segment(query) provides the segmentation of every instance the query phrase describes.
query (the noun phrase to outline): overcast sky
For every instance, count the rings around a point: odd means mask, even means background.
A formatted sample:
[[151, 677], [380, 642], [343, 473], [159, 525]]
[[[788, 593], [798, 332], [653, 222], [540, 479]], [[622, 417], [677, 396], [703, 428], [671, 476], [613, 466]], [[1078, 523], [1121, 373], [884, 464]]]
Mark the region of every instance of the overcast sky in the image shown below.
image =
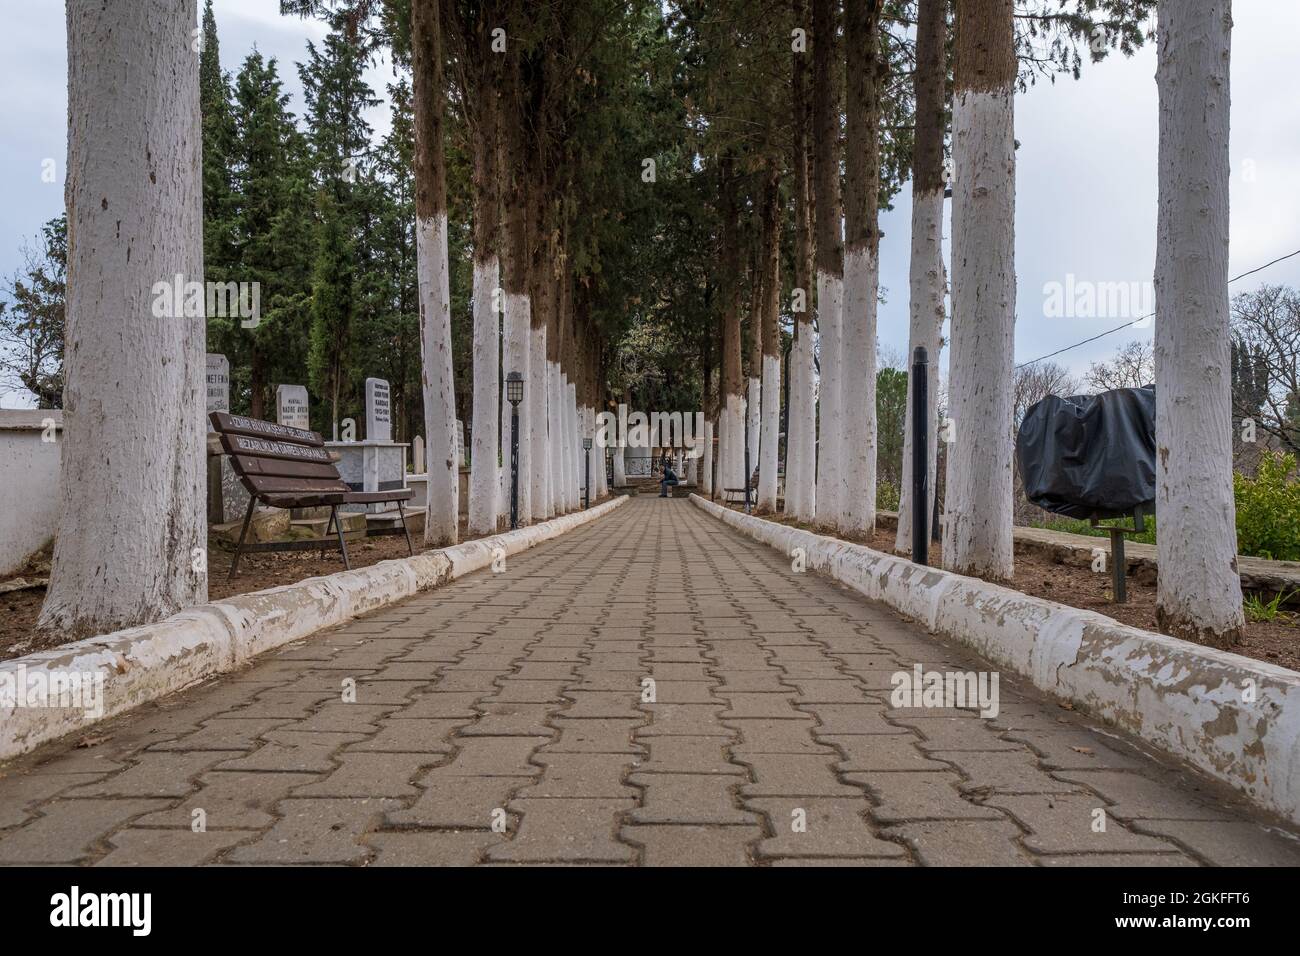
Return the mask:
[[[1016, 357], [1020, 363], [1106, 330], [1138, 315], [1050, 318], [1044, 315], [1044, 287], [1052, 282], [1136, 283], [1149, 289], [1155, 254], [1157, 111], [1154, 45], [1134, 57], [1087, 65], [1080, 81], [1041, 82], [1016, 102], [1017, 168], [1016, 223], [1017, 314]], [[1231, 275], [1236, 275], [1300, 248], [1300, 98], [1297, 94], [1295, 38], [1300, 35], [1300, 3], [1295, 0], [1236, 0], [1232, 58]], [[66, 120], [66, 42], [63, 4], [53, 0], [0, 0], [0, 207], [0, 275], [10, 276], [21, 262], [19, 247], [62, 210]], [[295, 63], [304, 58], [306, 39], [320, 39], [326, 31], [315, 22], [279, 17], [277, 0], [214, 0], [223, 69], [233, 72], [252, 47], [278, 59], [295, 114], [303, 109]], [[881, 281], [888, 298], [880, 313], [880, 343], [901, 357], [906, 350], [910, 193], [906, 187], [882, 218]], [[1152, 335], [1149, 327], [1111, 336], [1054, 359], [1080, 372], [1130, 339]], [[1233, 285], [1234, 294], [1266, 282], [1300, 285], [1300, 256]], [[368, 79], [380, 95], [393, 76], [387, 63], [377, 63]], [[0, 390], [0, 407], [30, 406], [30, 396]], [[377, 137], [388, 130], [386, 106], [369, 115]], [[55, 159], [59, 182], [42, 182], [42, 162]]]

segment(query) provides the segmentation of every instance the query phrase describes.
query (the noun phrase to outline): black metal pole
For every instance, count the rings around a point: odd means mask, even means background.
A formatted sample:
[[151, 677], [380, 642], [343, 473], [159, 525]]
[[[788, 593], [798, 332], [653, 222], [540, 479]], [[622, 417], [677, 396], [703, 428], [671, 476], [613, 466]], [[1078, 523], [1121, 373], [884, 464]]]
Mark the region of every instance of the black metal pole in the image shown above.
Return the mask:
[[918, 346], [914, 352], [912, 371], [913, 444], [912, 451], [912, 560], [919, 564], [928, 564], [929, 535], [928, 478], [928, 357], [925, 347]]
[[511, 420], [511, 449], [510, 456], [511, 478], [510, 518], [511, 522], [510, 526], [512, 530], [518, 528], [518, 442], [519, 424], [517, 404], [512, 403]]
[[585, 466], [584, 489], [584, 510], [589, 508], [590, 500], [590, 459], [591, 453], [590, 449], [584, 449]]

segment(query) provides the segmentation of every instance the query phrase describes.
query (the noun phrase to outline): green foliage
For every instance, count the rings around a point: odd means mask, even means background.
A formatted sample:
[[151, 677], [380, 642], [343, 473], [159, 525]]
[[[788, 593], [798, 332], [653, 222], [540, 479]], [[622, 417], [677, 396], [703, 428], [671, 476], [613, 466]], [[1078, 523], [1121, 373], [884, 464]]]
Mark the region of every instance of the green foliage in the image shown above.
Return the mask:
[[897, 512], [900, 500], [900, 490], [898, 484], [892, 481], [880, 479], [877, 484], [877, 500], [876, 504], [877, 510]]
[[67, 236], [66, 214], [44, 224], [39, 248], [24, 249], [25, 261], [23, 269], [13, 276], [4, 291], [6, 301], [0, 301], [0, 372], [7, 380], [33, 393], [40, 409], [61, 408], [64, 387], [63, 364], [66, 292]]
[[902, 464], [907, 406], [908, 375], [906, 371], [894, 368], [882, 368], [877, 372], [876, 389], [877, 436], [877, 459], [878, 481], [880, 488], [889, 483], [894, 487], [894, 504], [885, 510], [897, 510], [898, 489], [902, 481]]
[[1247, 594], [1243, 601], [1244, 612], [1250, 622], [1267, 622], [1275, 620], [1279, 615], [1281, 606], [1295, 596], [1299, 591], [1294, 591], [1289, 594], [1280, 591], [1270, 601], [1264, 601], [1260, 594]]
[[1234, 474], [1234, 488], [1236, 503], [1238, 548], [1241, 553], [1277, 560], [1300, 560], [1300, 477], [1295, 476], [1296, 458], [1293, 454], [1270, 453], [1261, 456], [1254, 479], [1238, 473]]

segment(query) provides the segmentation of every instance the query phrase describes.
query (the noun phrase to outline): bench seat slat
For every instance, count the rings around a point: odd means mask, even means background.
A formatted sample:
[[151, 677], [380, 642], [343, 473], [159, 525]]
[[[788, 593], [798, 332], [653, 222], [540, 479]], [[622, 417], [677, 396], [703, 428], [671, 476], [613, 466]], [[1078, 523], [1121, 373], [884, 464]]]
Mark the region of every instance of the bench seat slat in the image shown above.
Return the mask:
[[243, 480], [250, 491], [259, 495], [287, 493], [298, 494], [342, 494], [350, 492], [348, 486], [340, 479], [295, 478], [279, 476], [245, 475]]
[[234, 455], [232, 461], [238, 474], [242, 476], [276, 476], [294, 478], [339, 479], [339, 473], [336, 466], [332, 463], [303, 462], [284, 459]]

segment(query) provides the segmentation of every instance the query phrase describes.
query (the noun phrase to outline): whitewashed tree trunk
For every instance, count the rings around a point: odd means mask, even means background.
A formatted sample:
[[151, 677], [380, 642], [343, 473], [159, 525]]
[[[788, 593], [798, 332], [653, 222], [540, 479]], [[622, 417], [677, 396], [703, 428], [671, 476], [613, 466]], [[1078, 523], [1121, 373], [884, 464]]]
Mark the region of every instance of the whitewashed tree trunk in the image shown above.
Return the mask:
[[151, 622], [207, 599], [206, 569], [204, 316], [185, 314], [184, 302], [158, 308], [154, 283], [203, 282], [198, 58], [190, 43], [197, 18], [195, 0], [172, 3], [69, 3], [67, 9], [69, 124], [66, 199], [68, 218], [67, 311], [60, 513], [50, 583], [37, 627], [66, 641]]
[[[519, 429], [517, 470], [518, 474], [517, 506], [518, 520], [521, 526], [532, 521], [531, 470], [531, 433], [528, 418], [530, 405], [528, 384], [531, 378], [531, 360], [530, 301], [527, 295], [507, 292], [505, 298], [505, 321], [506, 339], [503, 359], [505, 375], [517, 370], [524, 378], [524, 400], [518, 404]], [[503, 375], [503, 514], [508, 520], [510, 512], [511, 482], [510, 456], [511, 442], [511, 404], [506, 400], [505, 385]]]
[[1229, 297], [1229, 150], [1231, 7], [1229, 0], [1167, 0], [1159, 5], [1157, 85], [1159, 92], [1159, 204], [1155, 283], [1156, 321], [1155, 325], [1158, 554], [1157, 616], [1161, 631], [1225, 649], [1241, 642], [1245, 626], [1237, 556], [1232, 465]]
[[568, 430], [564, 427], [565, 407], [561, 400], [560, 372], [558, 363], [548, 360], [547, 394], [548, 416], [548, 484], [551, 514], [563, 514], [567, 509], [566, 491], [563, 475]]
[[840, 504], [839, 531], [868, 535], [874, 530], [876, 515], [876, 349], [878, 261], [868, 249], [849, 246], [845, 258], [841, 392], [842, 398], [842, 445], [838, 463], [841, 473], [842, 500]]
[[704, 447], [701, 459], [701, 489], [704, 497], [712, 499], [713, 493], [714, 452], [713, 454], [714, 423], [707, 419], [705, 423]]
[[743, 396], [738, 394], [724, 395], [725, 402], [720, 420], [721, 431], [719, 480], [723, 489], [730, 488], [742, 488], [747, 479], [744, 472], [745, 404]]
[[929, 363], [927, 399], [927, 517], [932, 515], [936, 491], [938, 434], [938, 392], [942, 328], [945, 317], [945, 279], [942, 244], [944, 200], [943, 149], [945, 122], [946, 45], [947, 27], [946, 0], [919, 0], [914, 89], [916, 108], [916, 127], [913, 162], [909, 302], [908, 388], [899, 508], [895, 546], [898, 551], [909, 554], [912, 548], [912, 460], [914, 439], [911, 368], [916, 347], [925, 347]]
[[760, 458], [762, 399], [761, 367], [754, 376], [749, 377], [747, 381], [746, 422], [746, 430], [751, 466], [751, 470], [758, 465]]
[[908, 390], [899, 507], [895, 546], [898, 551], [910, 554], [912, 547], [912, 456], [913, 452], [912, 357], [917, 346], [926, 348], [929, 363], [927, 380], [928, 416], [927, 440], [928, 494], [926, 515], [932, 515], [937, 474], [938, 424], [938, 395], [945, 285], [942, 244], [943, 190], [939, 190], [913, 197], [910, 287], [910, 313], [908, 363]]
[[759, 468], [760, 477], [757, 495], [757, 506], [759, 510], [776, 511], [779, 459], [780, 402], [780, 359], [778, 355], [764, 354], [762, 361], [762, 374], [761, 397], [762, 406]]
[[785, 504], [785, 513], [797, 520], [811, 522], [815, 517], [816, 486], [815, 403], [814, 389], [815, 384], [812, 322], [799, 321], [790, 356], [789, 424], [787, 438], [787, 454]]
[[439, 547], [454, 544], [458, 541], [459, 472], [452, 357], [447, 232], [447, 219], [444, 211], [431, 220], [417, 220], [417, 264], [424, 383], [423, 387], [428, 485], [424, 540], [428, 547]]
[[613, 449], [613, 484], [615, 488], [627, 487], [626, 472], [626, 446], [623, 442], [624, 436], [620, 436], [620, 442]]
[[495, 533], [499, 510], [498, 409], [500, 382], [498, 371], [499, 337], [499, 318], [497, 306], [497, 291], [500, 279], [499, 260], [495, 254], [475, 260], [473, 280], [474, 339], [473, 346], [473, 424], [468, 511], [468, 530], [470, 534], [483, 535]]
[[534, 325], [530, 332], [530, 368], [533, 372], [526, 384], [529, 405], [529, 430], [531, 450], [530, 473], [531, 494], [533, 506], [533, 519], [540, 521], [554, 516], [554, 510], [549, 498], [548, 480], [549, 468], [549, 443], [547, 431], [547, 384], [549, 371], [546, 356], [546, 325]]
[[818, 383], [818, 431], [815, 512], [816, 523], [831, 528], [838, 527], [841, 520], [841, 484], [840, 455], [842, 450], [843, 426], [841, 411], [841, 388], [840, 375], [842, 342], [841, 331], [843, 292], [843, 278], [819, 270], [817, 274], [818, 306], [817, 314], [820, 333], [820, 379]]
[[1013, 570], [1013, 471], [1012, 396], [1015, 307], [1014, 220], [1015, 178], [1013, 88], [1016, 71], [1011, 0], [959, 0], [954, 104], [953, 319], [949, 395], [950, 416], [956, 431], [948, 450], [943, 560], [948, 569], [996, 580], [1010, 580]]

